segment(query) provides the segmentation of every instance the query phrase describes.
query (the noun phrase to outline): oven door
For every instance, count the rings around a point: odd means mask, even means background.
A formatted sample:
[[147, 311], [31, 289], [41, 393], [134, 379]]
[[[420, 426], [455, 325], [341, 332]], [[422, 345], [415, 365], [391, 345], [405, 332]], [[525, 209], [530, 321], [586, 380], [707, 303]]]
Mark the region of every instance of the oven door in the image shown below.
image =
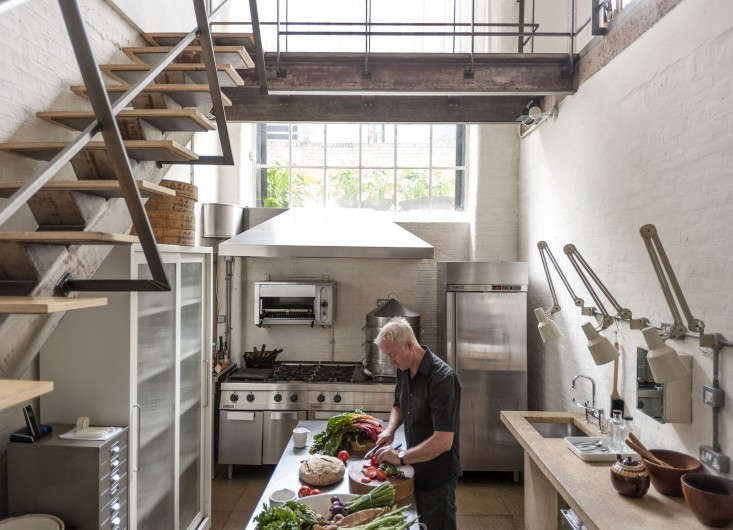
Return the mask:
[[292, 434], [292, 431], [299, 421], [307, 419], [307, 411], [264, 411], [263, 436], [263, 441], [262, 464], [277, 464]]
[[261, 465], [263, 431], [263, 411], [241, 411], [221, 410], [219, 426], [219, 453], [218, 463], [222, 464], [253, 465]]

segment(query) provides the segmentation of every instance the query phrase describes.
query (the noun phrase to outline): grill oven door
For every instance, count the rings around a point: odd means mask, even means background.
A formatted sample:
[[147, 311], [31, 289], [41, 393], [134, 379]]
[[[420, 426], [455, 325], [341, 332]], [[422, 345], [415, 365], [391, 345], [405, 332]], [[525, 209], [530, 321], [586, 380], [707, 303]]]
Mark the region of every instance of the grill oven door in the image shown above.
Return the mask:
[[307, 411], [264, 411], [262, 455], [262, 464], [277, 464], [292, 434], [292, 430], [300, 420], [305, 420], [307, 416]]

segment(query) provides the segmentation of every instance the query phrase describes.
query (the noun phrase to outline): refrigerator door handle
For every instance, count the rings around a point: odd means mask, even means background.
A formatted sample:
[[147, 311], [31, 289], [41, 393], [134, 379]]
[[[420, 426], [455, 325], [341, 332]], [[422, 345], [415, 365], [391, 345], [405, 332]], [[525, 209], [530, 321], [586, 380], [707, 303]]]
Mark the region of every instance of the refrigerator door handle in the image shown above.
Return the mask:
[[448, 363], [455, 371], [456, 369], [456, 336], [455, 301], [456, 294], [453, 292], [446, 292], [446, 359]]

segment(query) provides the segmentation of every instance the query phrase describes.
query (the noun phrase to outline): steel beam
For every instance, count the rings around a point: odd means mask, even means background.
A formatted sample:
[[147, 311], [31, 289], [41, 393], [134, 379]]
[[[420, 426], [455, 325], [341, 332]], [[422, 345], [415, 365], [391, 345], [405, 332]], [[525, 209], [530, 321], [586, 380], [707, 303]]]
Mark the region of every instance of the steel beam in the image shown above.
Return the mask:
[[225, 92], [231, 92], [232, 105], [228, 110], [229, 121], [254, 122], [300, 121], [305, 122], [375, 122], [512, 123], [522, 114], [529, 101], [537, 96], [371, 96], [339, 95], [335, 96], [303, 95], [259, 95], [254, 88], [249, 94], [225, 88]]
[[[355, 53], [281, 53], [280, 66], [287, 73], [278, 75], [276, 67], [276, 54], [266, 53], [265, 58], [268, 88], [270, 92], [385, 92], [454, 93], [477, 92], [487, 94], [500, 94], [515, 93], [537, 95], [573, 93], [572, 76], [568, 68], [568, 54], [474, 54], [472, 78], [465, 78], [464, 71], [471, 65], [468, 56], [451, 54], [369, 54], [370, 77], [362, 76], [364, 55]], [[225, 91], [227, 95], [257, 87], [261, 82], [256, 73], [249, 70], [238, 70], [245, 82], [243, 87]]]
[[257, 76], [261, 94], [267, 94], [268, 92], [267, 75], [265, 75], [266, 69], [260, 29], [259, 19], [257, 5], [257, 0], [249, 0], [250, 11], [251, 17], [255, 51], [255, 72]]

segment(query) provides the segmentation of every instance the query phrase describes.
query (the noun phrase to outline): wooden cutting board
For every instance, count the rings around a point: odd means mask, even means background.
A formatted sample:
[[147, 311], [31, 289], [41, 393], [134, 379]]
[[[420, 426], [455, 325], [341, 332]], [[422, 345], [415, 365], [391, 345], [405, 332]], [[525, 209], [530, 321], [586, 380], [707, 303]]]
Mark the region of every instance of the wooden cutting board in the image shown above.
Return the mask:
[[[357, 494], [366, 494], [378, 486], [386, 481], [373, 480], [367, 484], [362, 483], [361, 480], [364, 475], [362, 472], [363, 466], [369, 464], [369, 459], [349, 462], [348, 468], [349, 488], [349, 492]], [[409, 465], [406, 465], [397, 467], [405, 473], [405, 478], [390, 478], [386, 479], [395, 487], [395, 501], [400, 501], [412, 495], [414, 491], [414, 468]]]

